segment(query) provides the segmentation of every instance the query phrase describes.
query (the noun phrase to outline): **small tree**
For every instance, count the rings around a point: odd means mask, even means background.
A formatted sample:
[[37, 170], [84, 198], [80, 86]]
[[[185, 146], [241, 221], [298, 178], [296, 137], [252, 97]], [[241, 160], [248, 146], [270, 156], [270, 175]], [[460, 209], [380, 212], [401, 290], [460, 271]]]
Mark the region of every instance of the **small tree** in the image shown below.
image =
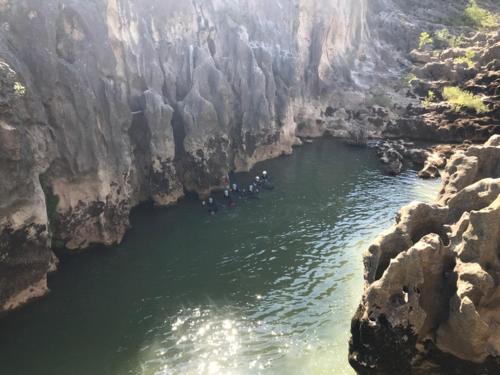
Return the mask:
[[429, 33], [425, 32], [423, 32], [420, 34], [419, 43], [419, 49], [422, 49], [429, 45], [431, 45], [433, 44], [433, 40]]

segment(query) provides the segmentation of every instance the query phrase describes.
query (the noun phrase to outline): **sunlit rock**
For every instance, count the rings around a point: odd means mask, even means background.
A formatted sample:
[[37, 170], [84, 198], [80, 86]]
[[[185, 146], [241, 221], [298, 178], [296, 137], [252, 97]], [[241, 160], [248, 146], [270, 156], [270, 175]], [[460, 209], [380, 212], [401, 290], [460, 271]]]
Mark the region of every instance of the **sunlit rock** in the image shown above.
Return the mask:
[[458, 150], [447, 165], [440, 198], [441, 206], [414, 203], [402, 209], [395, 226], [380, 236], [365, 254], [365, 289], [362, 301], [352, 323], [350, 349], [350, 363], [361, 373], [377, 368], [378, 373], [393, 373], [414, 371], [427, 360], [438, 364], [452, 373], [460, 368], [468, 368], [472, 371], [495, 371], [499, 369], [498, 357], [500, 346], [497, 318], [500, 314], [500, 289], [498, 283], [500, 276], [500, 201], [499, 136], [494, 136], [482, 146], [471, 146], [466, 151]]

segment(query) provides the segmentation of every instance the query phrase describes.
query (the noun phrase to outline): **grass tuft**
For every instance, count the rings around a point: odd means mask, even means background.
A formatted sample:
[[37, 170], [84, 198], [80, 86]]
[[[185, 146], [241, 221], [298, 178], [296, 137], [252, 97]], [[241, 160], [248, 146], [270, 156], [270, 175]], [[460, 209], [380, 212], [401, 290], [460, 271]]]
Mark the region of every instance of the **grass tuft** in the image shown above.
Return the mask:
[[457, 64], [461, 64], [465, 63], [468, 67], [469, 69], [474, 67], [475, 65], [474, 61], [472, 60], [475, 56], [475, 51], [471, 50], [466, 50], [465, 55], [465, 56], [458, 57], [454, 59], [454, 63]]
[[433, 91], [429, 90], [427, 96], [422, 103], [423, 107], [427, 109], [430, 108], [431, 104], [434, 102], [436, 97]]
[[443, 92], [443, 96], [447, 103], [453, 107], [455, 111], [459, 111], [466, 108], [474, 109], [478, 114], [490, 111], [489, 110], [488, 107], [484, 104], [480, 96], [475, 95], [470, 92], [459, 89], [461, 88], [448, 86], [444, 88]]

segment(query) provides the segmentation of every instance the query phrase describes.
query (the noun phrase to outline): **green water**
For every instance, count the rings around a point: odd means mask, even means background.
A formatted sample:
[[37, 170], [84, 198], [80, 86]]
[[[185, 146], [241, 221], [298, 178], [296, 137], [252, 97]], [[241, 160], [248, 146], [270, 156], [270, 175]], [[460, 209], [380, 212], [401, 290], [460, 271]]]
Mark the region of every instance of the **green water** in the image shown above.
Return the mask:
[[346, 358], [350, 319], [360, 298], [362, 283], [362, 252], [379, 232], [390, 225], [401, 205], [416, 199], [431, 201], [437, 192], [438, 183], [417, 180], [413, 171], [407, 171], [397, 178], [384, 176], [372, 150], [349, 148], [334, 140], [323, 140], [297, 149], [294, 155], [262, 163], [257, 169], [268, 169], [276, 186], [274, 191], [264, 193], [259, 200], [238, 202], [237, 208], [223, 210], [216, 216], [210, 218], [195, 200], [185, 200], [175, 207], [164, 209], [141, 208], [132, 215], [133, 228], [120, 246], [112, 249], [99, 249], [62, 259], [60, 270], [49, 279], [52, 292], [48, 297], [17, 312], [0, 321], [0, 373], [11, 375], [200, 374], [352, 374]]

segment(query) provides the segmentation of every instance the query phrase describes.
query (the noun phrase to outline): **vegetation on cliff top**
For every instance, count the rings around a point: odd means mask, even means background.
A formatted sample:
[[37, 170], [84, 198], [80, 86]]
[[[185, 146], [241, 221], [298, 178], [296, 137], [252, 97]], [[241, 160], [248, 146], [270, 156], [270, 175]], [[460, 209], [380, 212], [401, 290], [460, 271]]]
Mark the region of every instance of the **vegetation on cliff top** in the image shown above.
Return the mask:
[[465, 15], [469, 22], [474, 26], [484, 28], [495, 28], [498, 24], [497, 17], [492, 13], [482, 8], [478, 5], [476, 0], [470, 0], [468, 7], [465, 10]]
[[[492, 29], [499, 26], [499, 16], [479, 6], [476, 0], [470, 0], [462, 16], [455, 19], [451, 22], [442, 22], [445, 24], [449, 24], [455, 26], [470, 26], [482, 29]], [[463, 34], [457, 35], [453, 35], [445, 28], [432, 33], [425, 31], [420, 34], [418, 49], [435, 48], [439, 49], [450, 48], [458, 48], [463, 46], [465, 40]]]
[[472, 61], [476, 54], [474, 50], [469, 49], [465, 51], [465, 55], [460, 57], [456, 57], [454, 60], [455, 65], [456, 64], [463, 64], [465, 63], [469, 69], [474, 67], [476, 62]]
[[475, 95], [468, 91], [463, 90], [459, 89], [461, 88], [448, 86], [443, 89], [443, 96], [447, 103], [453, 107], [457, 111], [461, 110], [465, 108], [474, 109], [478, 114], [488, 112], [488, 107], [484, 104], [480, 96]]
[[435, 32], [434, 37], [434, 44], [436, 48], [446, 48], [450, 47], [453, 48], [457, 48], [462, 46], [464, 42], [464, 36], [465, 35], [461, 34], [457, 36], [451, 35], [448, 29], [442, 29]]
[[[471, 92], [460, 89], [459, 87], [448, 86], [443, 89], [442, 95], [446, 103], [452, 107], [456, 112], [465, 109], [474, 109], [479, 114], [484, 113], [489, 111], [488, 106], [484, 104], [480, 96], [472, 94]], [[427, 109], [429, 109], [433, 103], [437, 103], [437, 96], [433, 91], [429, 90], [427, 96], [422, 102], [422, 106]]]

